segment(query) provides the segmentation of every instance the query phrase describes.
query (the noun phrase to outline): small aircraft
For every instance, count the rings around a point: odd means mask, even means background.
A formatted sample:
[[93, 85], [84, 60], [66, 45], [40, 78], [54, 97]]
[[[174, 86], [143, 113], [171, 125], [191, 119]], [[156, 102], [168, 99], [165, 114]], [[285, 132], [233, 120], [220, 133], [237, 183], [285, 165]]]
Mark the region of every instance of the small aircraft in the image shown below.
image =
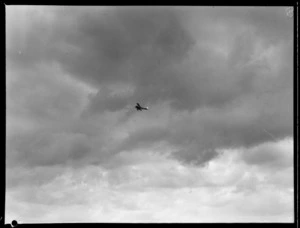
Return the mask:
[[143, 107], [139, 105], [141, 104], [137, 103], [135, 107], [137, 110], [138, 111], [147, 110], [150, 108], [146, 107]]

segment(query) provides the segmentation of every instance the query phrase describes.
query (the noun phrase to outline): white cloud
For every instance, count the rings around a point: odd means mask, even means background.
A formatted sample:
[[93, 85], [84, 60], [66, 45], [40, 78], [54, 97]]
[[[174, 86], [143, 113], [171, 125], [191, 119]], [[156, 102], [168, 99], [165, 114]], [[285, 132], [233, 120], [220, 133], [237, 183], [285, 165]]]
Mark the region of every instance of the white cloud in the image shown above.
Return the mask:
[[[119, 159], [124, 160], [134, 159], [129, 163], [107, 169], [96, 166], [89, 166], [77, 168], [55, 168], [57, 175], [44, 176], [47, 168], [41, 168], [26, 172], [13, 172], [21, 181], [33, 183], [29, 185], [9, 188], [7, 192], [7, 220], [13, 219], [16, 214], [22, 222], [146, 222], [277, 222], [292, 222], [293, 206], [293, 194], [291, 190], [293, 183], [291, 168], [276, 172], [270, 167], [254, 166], [243, 161], [243, 151], [239, 150], [231, 151], [224, 151], [222, 155], [204, 167], [200, 167], [183, 165], [160, 154], [137, 150], [136, 152], [119, 154]], [[284, 145], [286, 141], [282, 141], [276, 144]], [[39, 216], [31, 213], [38, 210]], [[282, 155], [288, 152], [281, 150]], [[14, 208], [15, 214], [11, 213]], [[38, 177], [42, 182], [37, 181]], [[81, 210], [85, 211], [80, 215]]]

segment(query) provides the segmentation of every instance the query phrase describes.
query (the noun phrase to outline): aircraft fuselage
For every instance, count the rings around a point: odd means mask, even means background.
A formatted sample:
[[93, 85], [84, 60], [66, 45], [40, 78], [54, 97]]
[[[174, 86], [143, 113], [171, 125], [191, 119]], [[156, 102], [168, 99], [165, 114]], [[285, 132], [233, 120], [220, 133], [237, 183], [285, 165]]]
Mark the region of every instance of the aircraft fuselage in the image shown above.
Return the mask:
[[137, 105], [134, 107], [138, 110], [136, 111], [148, 110], [148, 107], [144, 107], [140, 106], [137, 102]]

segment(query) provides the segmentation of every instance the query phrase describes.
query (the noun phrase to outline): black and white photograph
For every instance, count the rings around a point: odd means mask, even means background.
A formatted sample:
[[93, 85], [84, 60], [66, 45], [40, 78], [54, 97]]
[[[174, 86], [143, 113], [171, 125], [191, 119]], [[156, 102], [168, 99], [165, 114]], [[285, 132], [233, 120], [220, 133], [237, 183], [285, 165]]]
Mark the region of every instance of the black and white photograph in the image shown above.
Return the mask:
[[279, 6], [115, 6], [5, 5], [6, 120], [5, 215], [4, 219], [6, 224], [14, 220], [19, 224], [34, 223], [294, 223], [294, 218], [294, 79], [294, 26], [293, 7]]

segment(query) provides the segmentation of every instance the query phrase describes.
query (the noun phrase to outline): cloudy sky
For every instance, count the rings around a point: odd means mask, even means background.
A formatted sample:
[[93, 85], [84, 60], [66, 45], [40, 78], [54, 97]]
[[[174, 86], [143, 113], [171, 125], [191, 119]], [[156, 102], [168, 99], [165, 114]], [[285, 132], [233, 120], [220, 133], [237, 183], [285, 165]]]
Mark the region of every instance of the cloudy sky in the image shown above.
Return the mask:
[[[6, 223], [15, 219], [20, 223], [87, 222], [293, 222], [293, 19], [286, 15], [286, 7], [122, 7], [6, 6], [6, 13]], [[136, 102], [149, 107], [149, 111], [138, 112], [133, 108]]]

